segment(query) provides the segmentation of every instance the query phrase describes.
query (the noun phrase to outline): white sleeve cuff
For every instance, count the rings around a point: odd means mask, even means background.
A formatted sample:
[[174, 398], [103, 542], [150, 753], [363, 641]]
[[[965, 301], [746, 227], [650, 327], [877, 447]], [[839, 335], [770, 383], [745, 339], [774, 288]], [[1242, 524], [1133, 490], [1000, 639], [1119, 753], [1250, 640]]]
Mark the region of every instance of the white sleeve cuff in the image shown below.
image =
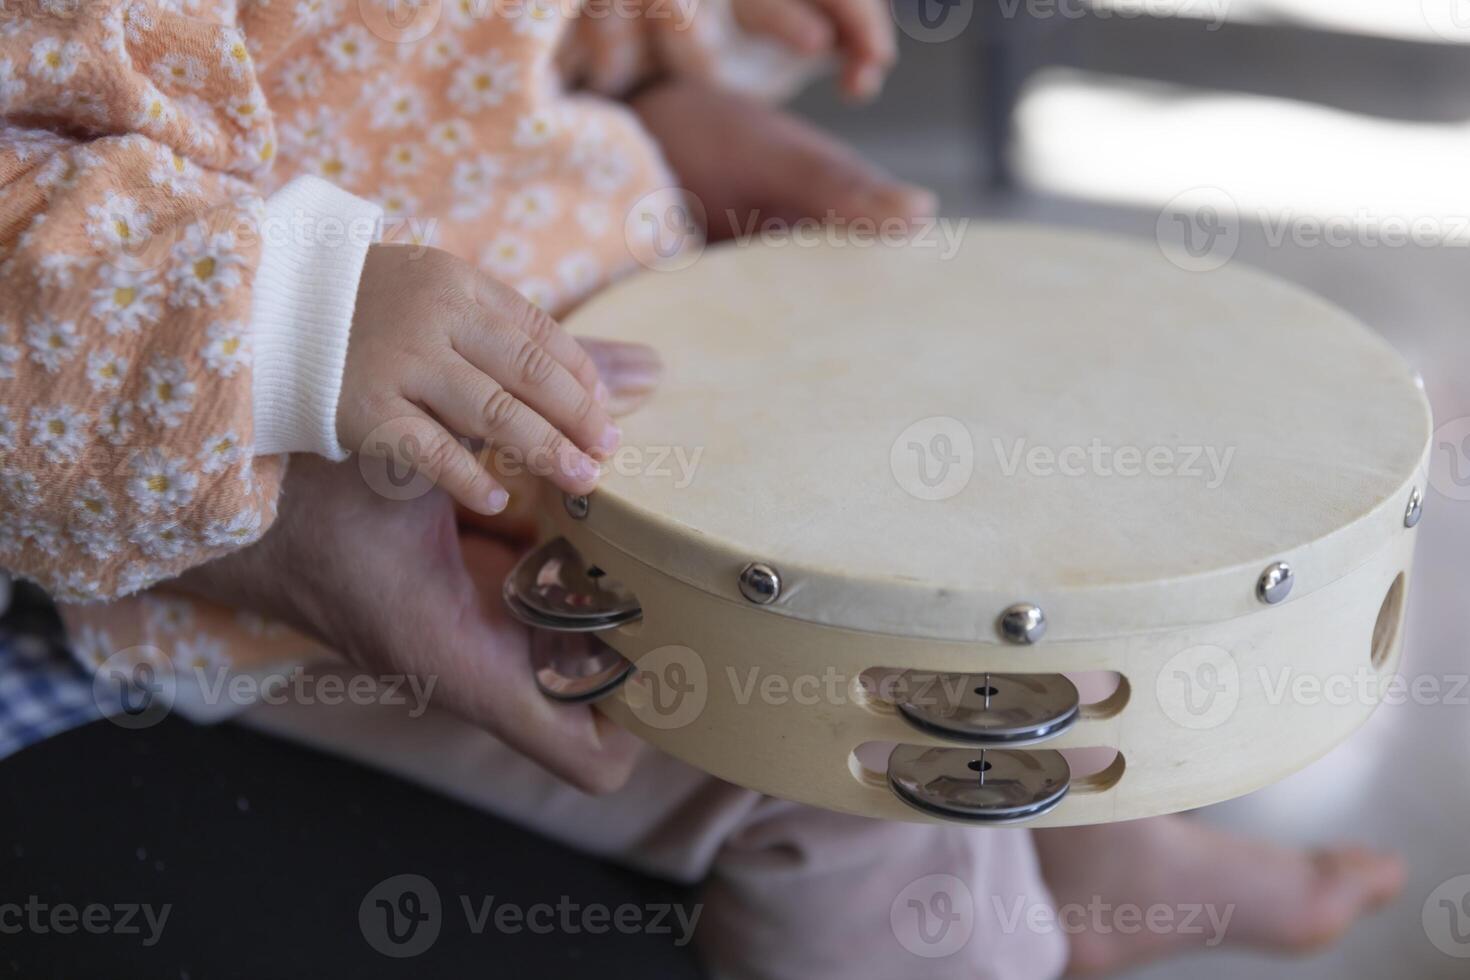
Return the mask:
[[336, 416], [358, 285], [368, 248], [381, 234], [382, 209], [314, 176], [300, 176], [267, 199], [261, 224], [262, 255], [254, 281], [250, 327], [253, 352], [252, 400], [255, 455], [310, 451], [336, 461], [348, 456], [337, 437]]

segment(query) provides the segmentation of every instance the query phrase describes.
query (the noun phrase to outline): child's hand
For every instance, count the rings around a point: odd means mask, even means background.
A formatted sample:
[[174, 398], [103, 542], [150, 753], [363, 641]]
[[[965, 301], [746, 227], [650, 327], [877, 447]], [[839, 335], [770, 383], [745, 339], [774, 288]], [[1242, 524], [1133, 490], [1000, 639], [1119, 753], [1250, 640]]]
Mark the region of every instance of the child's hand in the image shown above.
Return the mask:
[[407, 453], [426, 475], [469, 510], [491, 515], [506, 509], [509, 493], [454, 436], [465, 436], [517, 454], [526, 471], [545, 476], [566, 492], [583, 494], [595, 487], [600, 470], [588, 453], [604, 459], [617, 448], [621, 434], [604, 407], [608, 396], [586, 351], [550, 317], [512, 289], [480, 273], [445, 251], [379, 244], [369, 249], [360, 283], [337, 413], [337, 435], [344, 448], [385, 457]]
[[748, 32], [778, 39], [802, 54], [811, 55], [839, 52], [843, 60], [840, 86], [849, 98], [866, 101], [877, 95], [896, 56], [894, 27], [886, 0], [733, 0], [735, 19]]

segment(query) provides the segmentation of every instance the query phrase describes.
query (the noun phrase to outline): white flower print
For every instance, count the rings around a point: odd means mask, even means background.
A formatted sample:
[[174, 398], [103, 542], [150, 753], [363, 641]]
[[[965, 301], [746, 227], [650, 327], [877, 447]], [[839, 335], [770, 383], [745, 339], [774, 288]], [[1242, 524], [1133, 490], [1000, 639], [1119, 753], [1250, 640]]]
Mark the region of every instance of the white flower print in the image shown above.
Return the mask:
[[89, 557], [96, 561], [104, 561], [116, 555], [121, 545], [117, 532], [111, 527], [100, 525], [90, 525], [74, 524], [67, 527], [66, 535]]
[[120, 387], [128, 367], [128, 359], [108, 350], [95, 350], [88, 354], [87, 378], [94, 391], [114, 391]]
[[16, 426], [10, 416], [8, 407], [0, 405], [0, 451], [13, 451], [16, 447]]
[[236, 153], [246, 160], [252, 161], [251, 168], [258, 171], [269, 166], [275, 157], [275, 146], [271, 127], [257, 127], [247, 132], [237, 135], [232, 142], [232, 147]]
[[176, 115], [175, 109], [169, 98], [150, 82], [144, 81], [142, 85], [142, 92], [137, 104], [138, 108], [134, 116], [134, 125], [142, 129], [156, 131], [173, 121]]
[[419, 121], [424, 116], [426, 105], [422, 92], [415, 86], [404, 84], [390, 84], [370, 93], [369, 98], [371, 109], [369, 124], [372, 129], [399, 129]]
[[85, 229], [93, 245], [108, 252], [118, 248], [136, 247], [147, 241], [151, 235], [151, 217], [134, 199], [126, 195], [109, 192], [102, 204], [94, 204], [87, 208], [88, 221]]
[[89, 577], [89, 573], [84, 570], [74, 570], [65, 574], [50, 590], [52, 597], [60, 601], [77, 603], [93, 601], [101, 598], [101, 585], [97, 579]]
[[153, 273], [148, 270], [135, 270], [104, 264], [99, 271], [100, 285], [92, 290], [93, 303], [90, 311], [93, 316], [101, 320], [107, 333], [113, 335], [135, 332], [143, 325], [157, 321], [160, 310], [157, 302], [163, 294], [163, 287], [155, 281]]
[[463, 112], [473, 112], [500, 105], [508, 94], [520, 89], [519, 66], [514, 62], [508, 60], [497, 50], [493, 49], [484, 55], [465, 58], [455, 71], [448, 96]]
[[186, 367], [182, 359], [157, 356], [144, 370], [145, 386], [138, 405], [153, 424], [170, 428], [177, 427], [192, 408], [197, 386], [188, 379]]
[[68, 405], [63, 405], [31, 407], [29, 418], [32, 445], [42, 449], [47, 461], [58, 464], [68, 464], [77, 462], [86, 443], [87, 415]]
[[509, 223], [527, 229], [538, 229], [546, 227], [556, 216], [558, 209], [558, 202], [555, 194], [550, 188], [543, 185], [537, 185], [514, 192], [507, 200], [504, 213], [505, 220]]
[[551, 108], [544, 107], [518, 117], [513, 135], [514, 146], [525, 148], [534, 148], [543, 146], [552, 140], [560, 130], [559, 114]]
[[31, 472], [12, 468], [0, 469], [0, 496], [14, 509], [23, 511], [32, 510], [39, 506], [42, 500], [39, 483], [36, 477]]
[[117, 516], [110, 495], [97, 478], [91, 478], [84, 482], [73, 499], [71, 512], [74, 524], [92, 526], [110, 526]]
[[480, 253], [480, 266], [499, 278], [508, 278], [520, 274], [525, 271], [534, 254], [534, 249], [524, 238], [510, 234], [501, 234], [491, 241]]
[[384, 219], [389, 220], [401, 220], [415, 215], [418, 211], [419, 203], [417, 199], [406, 187], [394, 185], [383, 188], [377, 198], [377, 203], [384, 209]]
[[198, 59], [176, 52], [170, 52], [154, 65], [152, 74], [158, 85], [168, 89], [198, 89], [204, 82], [204, 70]]
[[127, 491], [143, 513], [168, 515], [176, 512], [191, 503], [199, 478], [188, 468], [185, 460], [173, 457], [158, 449], [149, 449], [136, 454], [130, 462], [131, 476], [127, 485]]
[[43, 313], [29, 324], [26, 331], [26, 343], [31, 348], [30, 359], [49, 373], [55, 373], [76, 355], [81, 340], [73, 321], [57, 321], [49, 314]]
[[116, 581], [116, 596], [121, 597], [135, 593], [154, 584], [163, 578], [165, 574], [163, 570], [155, 566], [139, 562], [133, 562], [126, 565]]
[[21, 352], [18, 346], [11, 344], [0, 343], [0, 380], [14, 379], [15, 375], [14, 365], [20, 360]]
[[61, 190], [74, 188], [85, 173], [99, 162], [99, 157], [82, 147], [74, 151], [57, 153], [36, 173], [36, 184], [49, 190]]
[[[422, 60], [425, 66], [432, 69], [444, 68], [458, 60], [462, 52], [462, 47], [455, 35], [442, 31], [437, 31], [423, 43]], [[412, 53], [413, 45], [405, 45], [401, 47], [405, 53]]]
[[255, 540], [259, 535], [262, 523], [262, 517], [257, 511], [247, 508], [228, 519], [212, 521], [204, 528], [204, 542], [212, 547], [225, 547], [238, 548]]
[[332, 25], [336, 21], [338, 4], [333, 0], [298, 0], [294, 7], [294, 27], [302, 33], [317, 33]]
[[289, 151], [295, 153], [325, 142], [335, 137], [340, 127], [339, 117], [329, 107], [321, 106], [315, 109], [301, 109], [289, 120], [279, 126], [281, 144]]
[[24, 80], [17, 75], [13, 61], [8, 58], [0, 59], [0, 112], [7, 110], [13, 105], [18, 105], [25, 94], [26, 84]]
[[59, 39], [47, 37], [36, 41], [31, 50], [30, 74], [50, 83], [57, 84], [64, 83], [70, 78], [86, 55], [85, 47], [81, 43], [74, 41], [63, 42]]
[[312, 58], [302, 57], [287, 63], [277, 81], [283, 94], [292, 99], [303, 99], [313, 97], [319, 94], [322, 88], [324, 75], [320, 64]]
[[588, 236], [595, 238], [600, 237], [612, 226], [608, 208], [599, 202], [588, 201], [580, 203], [575, 210], [575, 216], [579, 225]]
[[165, 636], [176, 636], [195, 629], [196, 620], [194, 607], [190, 602], [151, 593], [142, 600], [145, 621], [150, 629]]
[[197, 457], [200, 468], [206, 475], [216, 475], [234, 464], [249, 457], [248, 447], [244, 446], [235, 432], [229, 431], [213, 436], [206, 440]]
[[154, 24], [150, 12], [142, 2], [136, 2], [127, 5], [122, 12], [127, 39], [135, 43], [143, 42], [146, 34], [154, 29]]
[[207, 368], [220, 376], [228, 378], [233, 377], [240, 368], [249, 364], [251, 359], [250, 354], [249, 335], [246, 326], [237, 321], [217, 321], [210, 324], [206, 333], [206, 344], [203, 350], [203, 357]]
[[19, 550], [23, 544], [20, 528], [21, 519], [18, 515], [0, 510], [0, 553], [13, 553]]
[[221, 135], [221, 129], [214, 115], [214, 110], [207, 102], [195, 95], [185, 94], [175, 98], [174, 103], [179, 115], [185, 122], [185, 137], [194, 151], [204, 150], [213, 147]]
[[224, 113], [242, 129], [253, 128], [265, 115], [265, 106], [263, 94], [258, 87], [245, 95], [229, 98], [224, 105]]
[[634, 172], [633, 164], [625, 154], [613, 146], [607, 146], [595, 159], [587, 163], [583, 169], [584, 180], [589, 189], [598, 194], [613, 194], [629, 182]]
[[428, 132], [429, 143], [442, 153], [452, 156], [467, 149], [472, 144], [473, 132], [469, 125], [462, 120], [452, 119], [432, 125]]
[[320, 45], [322, 51], [336, 71], [342, 72], [369, 69], [376, 59], [377, 43], [365, 27], [352, 23], [323, 39]]
[[83, 625], [74, 637], [73, 650], [83, 663], [97, 670], [115, 652], [113, 643], [108, 633], [89, 625]]
[[418, 145], [410, 143], [399, 143], [391, 145], [383, 162], [384, 169], [393, 177], [398, 178], [412, 176], [418, 173], [422, 166], [423, 157]]
[[533, 278], [517, 282], [514, 287], [518, 292], [530, 302], [544, 310], [550, 310], [554, 308], [556, 300], [556, 292], [552, 284], [544, 279]]
[[529, 0], [521, 5], [521, 10], [513, 25], [514, 32], [519, 35], [524, 35], [544, 41], [554, 38], [561, 27], [563, 19], [554, 0]]
[[468, 220], [483, 213], [492, 200], [492, 184], [501, 172], [502, 166], [496, 157], [486, 154], [481, 154], [471, 158], [462, 160], [456, 164], [451, 176], [451, 186], [457, 198], [451, 208], [451, 216], [458, 220]]
[[181, 672], [185, 671], [200, 677], [228, 668], [229, 662], [223, 642], [204, 633], [197, 633], [192, 640], [180, 640], [176, 642], [172, 655], [174, 666]]
[[234, 79], [243, 77], [252, 69], [252, 59], [243, 34], [238, 29], [228, 28], [221, 35], [216, 45], [220, 64]]
[[444, 5], [449, 21], [454, 25], [461, 28], [473, 26], [492, 15], [492, 2], [488, 0], [450, 0]]
[[579, 299], [592, 291], [600, 284], [602, 277], [601, 268], [595, 256], [591, 252], [579, 251], [567, 255], [556, 265], [557, 276], [570, 299]]
[[58, 252], [42, 255], [38, 264], [39, 273], [38, 278], [42, 285], [52, 288], [65, 288], [70, 287], [75, 269], [84, 264], [81, 257]]
[[356, 145], [344, 139], [336, 139], [323, 146], [306, 160], [305, 169], [340, 186], [349, 187], [355, 184], [365, 168], [364, 154]]
[[131, 419], [134, 405], [127, 401], [118, 401], [106, 406], [100, 414], [97, 424], [98, 434], [112, 446], [124, 446], [132, 437], [133, 427]]
[[173, 264], [166, 275], [172, 287], [167, 302], [174, 307], [216, 307], [224, 301], [226, 294], [240, 284], [244, 260], [235, 250], [235, 239], [232, 231], [224, 230], [212, 233], [200, 222], [189, 227], [183, 239], [172, 247]]
[[200, 170], [196, 165], [170, 147], [159, 145], [154, 148], [155, 163], [149, 172], [149, 180], [156, 186], [162, 187], [172, 195], [195, 194], [200, 192]]
[[166, 561], [177, 559], [185, 553], [192, 543], [186, 530], [176, 522], [145, 522], [135, 526], [129, 534], [129, 541], [140, 547], [145, 555], [155, 560]]

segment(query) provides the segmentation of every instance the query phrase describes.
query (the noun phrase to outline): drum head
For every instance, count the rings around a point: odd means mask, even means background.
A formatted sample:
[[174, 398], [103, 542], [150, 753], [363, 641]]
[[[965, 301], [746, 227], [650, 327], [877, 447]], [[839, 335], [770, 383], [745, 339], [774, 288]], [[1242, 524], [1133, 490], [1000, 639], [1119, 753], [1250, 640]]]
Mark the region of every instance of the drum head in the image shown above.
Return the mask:
[[1361, 566], [1403, 522], [1431, 434], [1427, 404], [1408, 367], [1385, 343], [1349, 316], [1305, 291], [1234, 264], [1205, 275], [1177, 268], [1154, 245], [1057, 231], [973, 224], [953, 249], [943, 239], [903, 246], [762, 244], [713, 247], [685, 271], [639, 275], [591, 300], [567, 321], [574, 333], [644, 342], [657, 348], [667, 364], [663, 383], [649, 403], [625, 421], [625, 442], [581, 518], [586, 531], [687, 583], [742, 603], [739, 575], [751, 562], [768, 563], [783, 584], [770, 612], [851, 629], [961, 641], [997, 641], [996, 616], [1019, 601], [1044, 608], [1048, 643], [1221, 621], [1260, 611], [1257, 578], [1271, 562], [1287, 561], [1295, 574], [1291, 602]]

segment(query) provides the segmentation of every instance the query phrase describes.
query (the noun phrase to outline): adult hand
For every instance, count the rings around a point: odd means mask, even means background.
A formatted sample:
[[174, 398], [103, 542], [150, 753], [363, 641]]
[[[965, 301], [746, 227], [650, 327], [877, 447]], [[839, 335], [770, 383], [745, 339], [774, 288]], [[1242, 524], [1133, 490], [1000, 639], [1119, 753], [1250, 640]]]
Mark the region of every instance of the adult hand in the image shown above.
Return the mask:
[[[450, 497], [438, 487], [413, 500], [391, 501], [371, 490], [354, 459], [338, 465], [304, 455], [293, 460], [283, 487], [277, 523], [256, 544], [187, 573], [176, 585], [197, 595], [278, 619], [319, 640], [366, 671], [437, 678], [433, 691], [440, 704], [498, 737], [575, 786], [589, 792], [607, 792], [622, 786], [636, 761], [637, 740], [586, 706], [562, 706], [547, 700], [535, 686], [529, 664], [528, 632], [504, 611], [500, 587], [518, 552], [509, 541], [471, 534], [461, 537]], [[647, 348], [594, 346], [599, 363], [619, 362], [624, 373], [601, 371], [615, 399], [627, 405], [631, 390], [652, 388], [657, 359]]]
[[713, 241], [734, 237], [753, 220], [774, 218], [790, 222], [803, 218], [913, 222], [933, 216], [938, 202], [933, 192], [894, 179], [851, 149], [800, 119], [763, 103], [691, 82], [676, 81], [650, 89], [637, 98], [632, 105], [660, 146], [684, 188], [699, 198], [707, 213], [709, 238]]

